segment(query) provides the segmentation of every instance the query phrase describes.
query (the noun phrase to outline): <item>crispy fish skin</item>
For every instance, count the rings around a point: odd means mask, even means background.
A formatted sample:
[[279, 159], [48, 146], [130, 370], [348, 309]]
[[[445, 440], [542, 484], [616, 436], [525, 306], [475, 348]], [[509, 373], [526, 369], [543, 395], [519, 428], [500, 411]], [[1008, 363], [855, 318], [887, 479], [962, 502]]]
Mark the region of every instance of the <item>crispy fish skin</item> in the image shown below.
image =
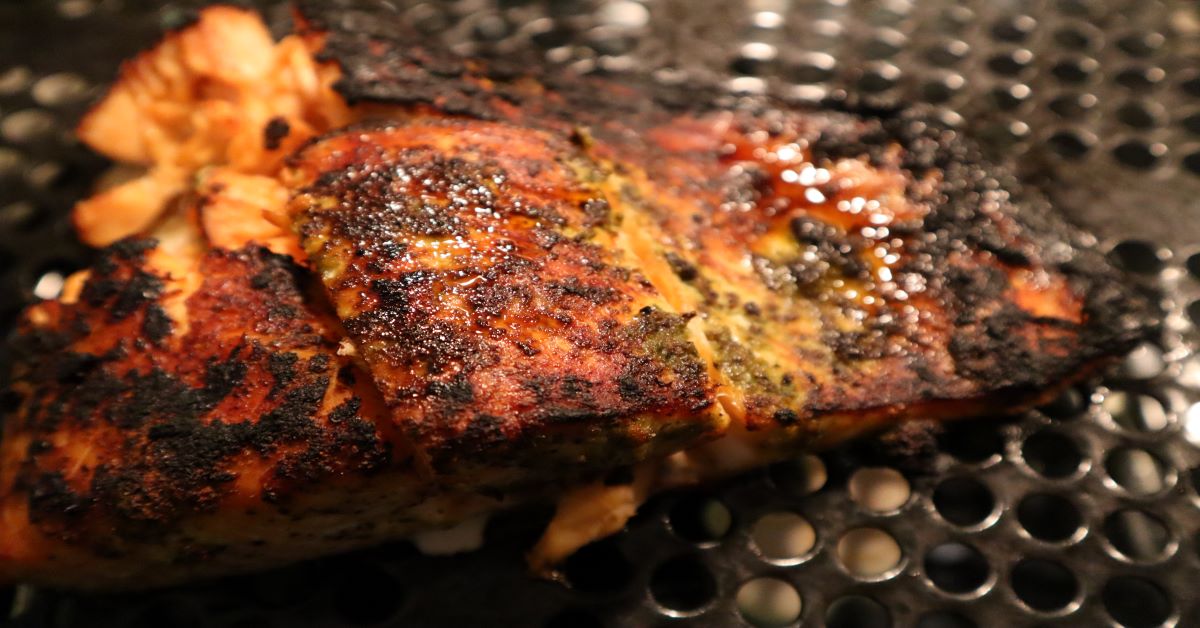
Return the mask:
[[303, 247], [324, 282], [348, 333], [403, 428], [439, 478], [503, 488], [554, 477], [580, 478], [672, 452], [724, 430], [726, 418], [715, 406], [706, 366], [688, 337], [687, 318], [672, 310], [617, 243], [621, 213], [613, 211], [588, 164], [570, 139], [519, 127], [475, 121], [436, 119], [337, 132], [299, 151], [284, 178], [298, 192], [291, 203]]

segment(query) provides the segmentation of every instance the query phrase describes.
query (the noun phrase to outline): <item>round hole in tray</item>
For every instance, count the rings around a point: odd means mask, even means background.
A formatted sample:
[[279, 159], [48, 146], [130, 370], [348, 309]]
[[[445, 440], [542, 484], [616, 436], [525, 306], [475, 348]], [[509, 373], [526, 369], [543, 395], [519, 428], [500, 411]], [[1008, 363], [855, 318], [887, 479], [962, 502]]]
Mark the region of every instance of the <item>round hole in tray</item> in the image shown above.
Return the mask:
[[993, 422], [983, 420], [981, 421], [963, 421], [949, 424], [939, 438], [939, 443], [942, 449], [959, 460], [970, 463], [983, 463], [999, 457], [1004, 450], [1004, 437]]
[[874, 10], [867, 13], [866, 18], [867, 22], [873, 25], [880, 26], [891, 26], [897, 24], [903, 20], [910, 9], [910, 4], [899, 2], [884, 2], [878, 4]]
[[[1178, 374], [1175, 379], [1175, 383], [1192, 390], [1200, 389], [1200, 355], [1192, 355], [1194, 356], [1183, 360]], [[1184, 433], [1193, 443], [1200, 443], [1200, 414], [1196, 414], [1200, 409], [1192, 405], [1183, 413]]]
[[850, 595], [835, 599], [830, 605], [825, 615], [825, 628], [890, 628], [892, 624], [890, 613], [884, 606], [874, 599], [861, 595]]
[[172, 599], [160, 599], [148, 604], [135, 613], [133, 618], [127, 625], [131, 628], [160, 628], [164, 626], [170, 626], [174, 628], [200, 628], [203, 624], [204, 615], [191, 605]]
[[894, 56], [901, 50], [904, 43], [903, 35], [891, 30], [900, 37], [891, 36], [876, 37], [867, 42], [863, 50], [863, 54], [866, 59], [879, 60], [888, 59]]
[[1053, 34], [1053, 41], [1062, 48], [1079, 51], [1086, 51], [1095, 47], [1095, 37], [1084, 29], [1072, 26], [1067, 26], [1057, 29]]
[[1055, 479], [1071, 476], [1078, 471], [1084, 459], [1079, 447], [1072, 438], [1054, 429], [1045, 429], [1028, 436], [1022, 446], [1022, 457], [1028, 466], [1042, 476]]
[[1033, 53], [1027, 49], [1022, 48], [1016, 50], [997, 54], [988, 59], [987, 64], [988, 69], [997, 74], [1004, 76], [1015, 76], [1021, 73], [1029, 66], [1033, 59]]
[[68, 73], [54, 73], [39, 79], [33, 86], [31, 91], [35, 101], [44, 106], [53, 107], [75, 102], [86, 98], [90, 88], [86, 80], [76, 74]]
[[1080, 18], [1095, 18], [1102, 10], [1091, 0], [1056, 0], [1054, 7], [1061, 13], [1068, 16]]
[[683, 495], [673, 504], [668, 514], [668, 520], [671, 530], [677, 535], [686, 540], [698, 543], [706, 543], [719, 540], [727, 534], [732, 524], [732, 516], [728, 508], [719, 500], [703, 495]]
[[1130, 56], [1139, 57], [1147, 57], [1153, 54], [1160, 49], [1165, 42], [1165, 38], [1162, 34], [1154, 32], [1134, 32], [1126, 35], [1118, 39], [1116, 43], [1118, 48]]
[[935, 22], [935, 26], [939, 31], [950, 34], [959, 33], [972, 23], [975, 18], [975, 14], [969, 7], [959, 4], [955, 4], [942, 8], [939, 12]]
[[602, 628], [604, 624], [594, 613], [583, 609], [566, 609], [554, 615], [544, 624], [544, 628]]
[[1190, 275], [1196, 279], [1200, 279], [1200, 253], [1194, 253], [1187, 258], [1185, 265]]
[[23, 231], [36, 224], [42, 215], [34, 204], [26, 201], [19, 201], [0, 208], [0, 229], [10, 233], [16, 231]]
[[1123, 69], [1116, 74], [1114, 80], [1119, 85], [1131, 89], [1145, 89], [1154, 87], [1162, 81], [1166, 76], [1165, 72], [1162, 68], [1154, 67], [1132, 66]]
[[22, 66], [16, 66], [7, 68], [0, 72], [0, 95], [13, 95], [26, 89], [32, 81], [34, 76], [32, 72], [29, 68]]
[[1151, 129], [1161, 125], [1163, 114], [1159, 108], [1147, 103], [1134, 101], [1123, 103], [1116, 111], [1116, 116], [1119, 121], [1129, 127], [1141, 130]]
[[931, 79], [922, 84], [921, 90], [922, 98], [927, 102], [934, 104], [944, 103], [954, 98], [961, 90], [966, 83], [961, 75], [951, 73], [944, 76]]
[[1186, 312], [1193, 325], [1200, 326], [1200, 299], [1198, 299], [1190, 302], [1186, 308]]
[[741, 46], [737, 55], [731, 63], [731, 69], [736, 73], [756, 76], [760, 76], [770, 72], [778, 55], [778, 49], [769, 43], [761, 42], [748, 42]]
[[471, 26], [471, 35], [476, 41], [485, 42], [493, 42], [501, 40], [512, 33], [512, 25], [501, 15], [490, 13], [481, 13], [475, 17]]
[[1181, 163], [1186, 171], [1194, 175], [1200, 176], [1200, 150], [1187, 155], [1182, 159]]
[[1131, 139], [1118, 144], [1112, 151], [1113, 157], [1123, 165], [1138, 170], [1149, 170], [1159, 165], [1162, 159], [1167, 154], [1167, 148], [1165, 144], [1156, 142], [1152, 143], [1139, 139]]
[[1095, 143], [1094, 137], [1070, 130], [1062, 130], [1056, 132], [1047, 139], [1047, 143], [1053, 152], [1067, 160], [1076, 160], [1082, 158], [1091, 150]]
[[1180, 90], [1184, 93], [1191, 96], [1200, 97], [1200, 72], [1193, 72], [1180, 81], [1179, 86]]
[[916, 624], [916, 628], [977, 628], [978, 624], [962, 614], [950, 611], [933, 611], [922, 614], [919, 618]]
[[927, 60], [935, 66], [947, 67], [952, 66], [962, 61], [970, 53], [970, 46], [964, 41], [956, 39], [951, 39], [928, 49], [925, 54]]
[[901, 71], [897, 66], [886, 63], [875, 65], [864, 71], [858, 82], [858, 88], [867, 93], [877, 93], [885, 91], [894, 86], [901, 76]]
[[1167, 553], [1172, 541], [1170, 532], [1166, 526], [1158, 517], [1136, 508], [1127, 508], [1108, 514], [1103, 523], [1103, 532], [1110, 544], [1122, 555], [1132, 560], [1145, 562], [1159, 560]]
[[986, 558], [975, 548], [962, 542], [947, 542], [934, 547], [926, 553], [924, 564], [925, 573], [929, 579], [938, 589], [954, 594], [963, 595], [977, 592], [988, 583], [991, 571]]
[[1050, 418], [1058, 420], [1068, 420], [1080, 416], [1088, 407], [1088, 400], [1083, 391], [1076, 387], [1069, 387], [1051, 402], [1039, 407], [1040, 411]]
[[23, 169], [25, 162], [25, 156], [20, 152], [11, 148], [0, 146], [0, 177], [7, 176], [16, 176]]
[[785, 61], [784, 76], [791, 81], [798, 83], [819, 83], [827, 81], [833, 78], [836, 61], [833, 56], [822, 52], [807, 52], [790, 58]]
[[999, 19], [992, 25], [991, 32], [992, 37], [997, 40], [1017, 43], [1025, 41], [1037, 26], [1037, 20], [1030, 15], [1016, 15]]
[[96, 3], [92, 0], [60, 0], [56, 7], [59, 14], [64, 18], [73, 19], [84, 17], [90, 14], [96, 9]]
[[1067, 84], [1080, 84], [1086, 82], [1100, 67], [1097, 61], [1089, 57], [1082, 57], [1061, 60], [1051, 67], [1051, 73], [1059, 82]]
[[64, 168], [61, 164], [53, 161], [44, 161], [29, 168], [25, 173], [25, 179], [33, 189], [47, 189], [57, 182], [61, 180]]
[[1163, 266], [1163, 261], [1158, 254], [1158, 248], [1152, 243], [1140, 240], [1125, 240], [1113, 247], [1110, 256], [1116, 264], [1128, 271], [1143, 274], [1151, 274], [1160, 271]]
[[1188, 132], [1193, 134], [1200, 135], [1200, 112], [1196, 112], [1184, 117], [1180, 122], [1181, 127], [1185, 129]]
[[995, 511], [996, 501], [990, 489], [980, 481], [970, 476], [960, 476], [946, 479], [939, 483], [932, 493], [932, 501], [939, 515], [949, 523], [962, 527], [975, 526], [985, 522]]
[[751, 25], [755, 28], [767, 30], [779, 29], [785, 25], [785, 20], [783, 15], [779, 12], [775, 10], [766, 9], [754, 12], [751, 17]]
[[802, 516], [789, 512], [780, 512], [763, 515], [754, 525], [751, 532], [751, 539], [755, 547], [764, 558], [773, 561], [797, 561], [811, 552], [816, 542], [816, 532], [812, 525]]
[[839, 538], [836, 549], [838, 559], [848, 572], [857, 577], [872, 580], [887, 578], [900, 566], [903, 559], [903, 552], [895, 538], [882, 529], [870, 527], [862, 527], [848, 530]]
[[1111, 418], [1115, 424], [1124, 429], [1135, 432], [1156, 432], [1162, 430], [1169, 424], [1168, 415], [1161, 401], [1153, 396], [1117, 390], [1107, 394], [1101, 406]]
[[400, 607], [402, 596], [398, 583], [386, 570], [369, 562], [359, 560], [346, 567], [337, 579], [333, 593], [333, 607], [338, 616], [352, 625], [370, 625], [379, 623], [394, 615]]
[[46, 135], [56, 127], [56, 121], [54, 116], [47, 112], [39, 109], [24, 109], [7, 115], [0, 122], [0, 136], [9, 142], [18, 143], [27, 143]]
[[546, 49], [552, 49], [561, 47], [566, 45], [573, 41], [574, 31], [569, 28], [560, 25], [556, 25], [544, 30], [541, 30], [531, 35], [530, 40], [541, 48]]
[[1072, 161], [1082, 159], [1096, 144], [1096, 139], [1090, 135], [1077, 131], [1064, 130], [1055, 132], [1045, 141], [1053, 152], [1064, 159]]
[[1161, 373], [1166, 366], [1162, 349], [1150, 342], [1144, 342], [1133, 349], [1121, 364], [1121, 375], [1127, 378], [1139, 380], [1147, 380], [1155, 377]]
[[323, 561], [315, 561], [282, 568], [250, 576], [246, 589], [257, 603], [266, 609], [278, 609], [298, 605], [318, 595], [321, 590], [325, 588], [328, 578], [328, 569]]
[[1022, 560], [1013, 567], [1010, 576], [1011, 585], [1018, 598], [1032, 609], [1044, 612], [1060, 611], [1069, 607], [1077, 598], [1079, 591], [1079, 585], [1074, 575], [1064, 566], [1054, 561], [1043, 559], [1032, 558]]
[[1121, 447], [1110, 452], [1105, 459], [1105, 469], [1109, 476], [1122, 488], [1134, 495], [1143, 496], [1158, 493], [1169, 485], [1168, 469], [1161, 459], [1147, 450], [1133, 447]]
[[1050, 542], [1061, 542], [1070, 540], [1082, 530], [1083, 520], [1078, 508], [1068, 499], [1059, 495], [1044, 493], [1036, 493], [1022, 498], [1017, 506], [1016, 513], [1018, 521], [1025, 530], [1034, 538]]
[[768, 468], [768, 474], [774, 485], [787, 492], [797, 495], [807, 495], [821, 489], [827, 482], [827, 472], [824, 464], [819, 457], [811, 454], [806, 454], [796, 458], [775, 464]]
[[1016, 83], [1008, 85], [998, 85], [991, 90], [990, 96], [994, 104], [1000, 109], [1006, 111], [1011, 111], [1016, 109], [1028, 101], [1032, 92], [1028, 86], [1022, 83]]
[[646, 25], [650, 19], [650, 15], [645, 6], [630, 0], [615, 0], [601, 5], [600, 9], [595, 14], [597, 20], [602, 23], [626, 29], [635, 29]]
[[697, 555], [687, 554], [666, 560], [655, 568], [651, 575], [649, 587], [651, 594], [659, 605], [673, 612], [684, 614], [692, 613], [702, 608], [714, 599], [717, 593], [717, 582], [704, 563]]
[[871, 467], [856, 470], [851, 476], [848, 482], [848, 491], [853, 501], [866, 510], [878, 513], [894, 512], [907, 503], [911, 493], [911, 488], [906, 478], [897, 470], [885, 467]]
[[742, 617], [753, 626], [760, 628], [775, 628], [790, 625], [798, 619], [803, 607], [802, 597], [791, 584], [780, 579], [768, 577], [760, 577], [745, 582], [739, 589], [736, 596], [737, 607]]
[[1101, 596], [1105, 609], [1112, 618], [1124, 627], [1131, 628], [1151, 628], [1159, 626], [1168, 621], [1174, 612], [1171, 600], [1158, 585], [1147, 579], [1131, 576], [1117, 576], [1108, 581], [1102, 591]]
[[570, 556], [563, 565], [563, 573], [572, 587], [580, 591], [590, 593], [601, 593], [617, 591], [626, 586], [635, 574], [633, 566], [620, 549], [619, 544], [612, 536], [585, 546]]

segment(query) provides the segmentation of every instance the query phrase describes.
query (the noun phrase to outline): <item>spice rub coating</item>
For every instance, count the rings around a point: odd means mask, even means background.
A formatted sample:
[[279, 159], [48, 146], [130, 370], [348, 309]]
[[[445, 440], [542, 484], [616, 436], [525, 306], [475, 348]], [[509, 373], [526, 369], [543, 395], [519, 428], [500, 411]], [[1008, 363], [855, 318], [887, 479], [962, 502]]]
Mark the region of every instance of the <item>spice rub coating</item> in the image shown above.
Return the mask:
[[1082, 377], [1145, 338], [1153, 315], [1148, 301], [1123, 289], [1122, 276], [1096, 250], [1092, 237], [1062, 219], [1043, 198], [985, 159], [971, 142], [920, 110], [874, 112], [868, 117], [838, 111], [797, 109], [767, 97], [734, 97], [695, 84], [676, 89], [633, 78], [617, 83], [545, 69], [519, 59], [465, 60], [405, 27], [402, 19], [378, 3], [351, 1], [332, 11], [318, 3], [300, 3], [306, 29], [322, 37], [318, 57], [343, 69], [333, 88], [361, 109], [402, 118], [491, 121], [524, 128], [530, 138], [550, 137], [560, 145], [574, 137], [590, 172], [600, 172], [612, 212], [623, 216], [623, 231], [636, 235], [621, 242], [674, 311], [695, 313], [721, 403], [738, 425], [793, 447], [848, 438], [856, 415], [865, 424], [922, 413], [941, 416], [980, 411], [979, 402], [1018, 408], [1067, 379]]
[[738, 415], [749, 430], [782, 432], [786, 441], [841, 440], [839, 416], [885, 413], [899, 419], [918, 412], [946, 416], [965, 410], [982, 397], [1009, 401], [1012, 408], [1060, 382], [1083, 376], [1145, 337], [1149, 304], [1123, 288], [1120, 276], [1095, 249], [1088, 236], [1054, 215], [1045, 201], [981, 158], [977, 150], [954, 131], [912, 112], [881, 119], [866, 119], [844, 113], [788, 110], [759, 104], [742, 109], [681, 114], [631, 140], [595, 143], [594, 155], [626, 166], [626, 199], [660, 235], [653, 247], [670, 263], [680, 284], [680, 306], [700, 311], [726, 387], [742, 393]]
[[688, 312], [673, 311], [619, 243], [622, 214], [611, 207], [600, 184], [603, 178], [569, 138], [503, 124], [463, 120], [431, 120], [346, 130], [319, 140], [297, 153], [285, 178], [298, 192], [291, 205], [305, 251], [322, 278], [347, 331], [403, 429], [439, 476], [484, 479], [467, 471], [478, 465], [498, 473], [485, 480], [500, 487], [525, 475], [578, 477], [679, 449], [723, 428], [723, 416], [714, 407], [706, 367], [687, 335]]
[[[514, 58], [495, 61], [464, 59], [422, 37], [384, 2], [300, 2], [299, 33], [274, 44], [252, 12], [214, 8], [129, 70], [84, 126], [83, 138], [105, 154], [150, 168], [150, 175], [76, 212], [85, 240], [105, 244], [130, 233], [169, 233], [160, 246], [129, 240], [107, 250], [83, 283], [73, 277], [61, 299], [31, 307], [17, 337], [16, 394], [0, 446], [0, 578], [85, 587], [151, 586], [275, 565], [402, 537], [523, 499], [567, 492], [537, 564], [550, 565], [588, 541], [617, 530], [651, 491], [729, 474], [900, 421], [1016, 411], [1109, 363], [1147, 335], [1149, 312], [1083, 232], [1061, 221], [1042, 198], [984, 160], [966, 139], [916, 112], [849, 113], [789, 107], [772, 99], [582, 77]], [[225, 63], [266, 58], [222, 83], [210, 79]], [[181, 253], [176, 238], [208, 252]], [[160, 73], [179, 89], [158, 92]]]
[[[385, 474], [391, 475], [392, 505], [412, 506], [419, 493], [407, 446], [397, 437], [369, 379], [335, 350], [341, 335], [336, 320], [308, 295], [301, 270], [288, 258], [257, 248], [207, 251], [192, 269], [162, 265], [153, 241], [124, 241], [105, 249], [77, 294], [35, 305], [24, 315], [16, 340], [15, 411], [5, 417], [0, 463], [3, 570], [19, 572], [25, 564], [84, 557], [125, 561], [124, 569], [151, 569], [156, 562], [199, 561], [218, 571], [235, 569], [214, 555], [253, 542], [292, 542], [303, 555], [305, 505], [316, 494], [340, 493]], [[291, 532], [263, 531], [258, 520], [292, 520]], [[344, 503], [331, 510], [353, 520], [358, 504]], [[122, 567], [114, 566], [111, 578], [119, 580]], [[164, 581], [183, 574], [163, 572]], [[268, 563], [273, 551], [261, 550]]]

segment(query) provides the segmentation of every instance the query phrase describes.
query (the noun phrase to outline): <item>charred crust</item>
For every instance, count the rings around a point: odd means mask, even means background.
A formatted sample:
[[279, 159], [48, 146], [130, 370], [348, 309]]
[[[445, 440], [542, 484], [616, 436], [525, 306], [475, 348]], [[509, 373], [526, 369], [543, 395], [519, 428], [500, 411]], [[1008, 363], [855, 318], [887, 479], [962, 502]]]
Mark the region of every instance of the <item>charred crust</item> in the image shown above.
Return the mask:
[[[335, 6], [313, 0], [298, 1], [297, 7], [308, 26], [326, 37], [318, 59], [338, 64], [344, 73], [334, 87], [349, 104], [381, 104], [480, 120], [504, 120], [513, 109], [529, 113], [522, 118], [531, 125], [555, 128], [574, 149], [584, 150], [611, 137], [607, 123], [613, 120], [631, 120], [662, 115], [672, 110], [694, 108], [701, 102], [717, 99], [723, 92], [715, 85], [690, 85], [688, 90], [666, 89], [652, 81], [629, 78], [635, 89], [558, 69], [549, 72], [534, 50], [512, 51], [483, 60], [466, 60], [452, 52], [445, 43], [417, 30], [412, 23], [383, 3], [355, 0]], [[548, 100], [542, 87], [558, 95]]]
[[696, 266], [675, 252], [667, 252], [664, 256], [670, 267], [679, 279], [685, 282], [690, 282], [696, 280], [699, 276], [699, 272]]
[[[697, 116], [730, 103], [698, 94], [616, 86], [565, 74], [550, 77], [520, 58], [488, 63], [465, 61], [419, 35], [383, 2], [351, 10], [302, 1], [306, 25], [329, 35], [321, 58], [341, 64], [345, 74], [335, 87], [350, 102], [379, 102], [441, 117], [444, 133], [471, 128], [466, 120], [509, 120], [508, 138], [546, 150], [519, 158], [469, 142], [452, 150], [348, 141], [336, 134], [314, 142], [288, 163], [304, 166], [307, 153], [341, 140], [349, 156], [339, 167], [322, 168], [303, 194], [345, 211], [301, 211], [299, 230], [311, 259], [324, 270], [346, 268], [326, 289], [357, 298], [337, 311], [393, 409], [414, 420], [404, 425], [441, 474], [464, 477], [497, 461], [587, 474], [627, 463], [650, 437], [676, 449], [700, 438], [709, 426], [691, 416], [713, 403], [705, 367], [683, 330], [688, 319], [645, 305], [648, 281], [604, 256], [604, 247], [591, 240], [621, 218], [590, 183], [603, 177], [596, 150], [650, 169], [659, 153], [637, 132], [669, 124], [678, 111]], [[46, 304], [50, 325], [23, 322], [16, 341], [22, 393], [13, 422], [33, 434], [15, 486], [28, 499], [31, 519], [49, 533], [70, 535], [78, 518], [123, 538], [151, 538], [167, 533], [183, 517], [217, 508], [238, 478], [239, 459], [270, 464], [260, 499], [282, 507], [300, 487], [345, 472], [374, 473], [392, 463], [387, 445], [354, 393], [356, 367], [332, 352], [342, 333], [323, 305], [312, 303], [299, 266], [259, 249], [210, 252], [201, 271], [210, 279], [189, 302], [190, 330], [179, 338], [162, 306], [165, 282], [143, 263], [152, 242], [130, 240], [103, 251], [77, 305]], [[895, 270], [923, 279], [932, 312], [945, 317], [950, 334], [927, 338], [920, 322], [907, 327], [865, 309], [866, 328], [846, 331], [830, 323], [810, 359], [829, 366], [833, 381], [818, 381], [813, 372], [779, 373], [722, 329], [708, 330], [730, 380], [746, 389], [751, 428], [820, 428], [819, 416], [929, 400], [1026, 397], [1088, 363], [1125, 350], [1147, 335], [1148, 300], [1120, 293], [1120, 276], [1038, 197], [986, 162], [971, 144], [919, 112], [871, 112], [871, 116], [789, 111], [769, 100], [741, 99], [734, 108], [746, 127], [778, 133], [786, 116], [802, 116], [816, 132], [805, 143], [816, 163], [853, 159], [905, 172], [908, 198], [930, 208], [919, 223], [892, 225], [908, 251]], [[818, 221], [791, 221], [793, 242], [810, 256], [754, 260], [771, 293], [826, 297], [824, 279], [864, 279], [864, 239]], [[1083, 297], [1081, 323], [1029, 315], [1008, 301], [1013, 269], [1045, 270]], [[77, 476], [57, 467], [49, 433], [114, 425], [121, 438], [104, 443], [104, 463]], [[703, 268], [677, 255], [666, 260], [678, 278], [695, 286], [710, 307], [740, 308], [760, 326], [788, 313], [730, 297], [704, 281]], [[505, 254], [406, 268], [425, 245], [467, 241], [484, 224], [506, 232], [482, 247]], [[766, 175], [752, 167], [730, 180], [686, 182], [685, 195], [724, 186], [717, 201], [754, 202], [766, 192]], [[288, 126], [275, 118], [262, 131], [266, 148], [282, 147]], [[800, 410], [791, 409], [797, 381], [812, 391]], [[223, 548], [199, 545], [184, 560], [205, 560]], [[895, 377], [880, 391], [865, 364]], [[836, 301], [817, 305], [823, 318], [851, 307]], [[97, 540], [96, 552], [115, 554], [119, 548]], [[953, 364], [947, 371], [932, 359], [946, 355]], [[528, 330], [551, 330], [552, 342]], [[660, 421], [648, 435], [644, 419]]]
[[585, 283], [577, 277], [570, 277], [563, 280], [550, 282], [546, 284], [549, 291], [558, 298], [569, 296], [579, 298], [596, 305], [611, 303], [619, 299], [619, 292], [610, 286], [600, 285], [590, 285]]
[[[600, 179], [599, 168], [564, 137], [506, 125], [440, 120], [417, 125], [365, 125], [355, 132], [335, 133], [309, 145], [292, 159], [291, 166], [308, 177], [295, 213], [303, 246], [316, 266], [340, 269], [323, 277], [347, 330], [395, 414], [406, 417], [405, 430], [439, 475], [477, 480], [472, 470], [495, 461], [540, 468], [576, 461], [572, 474], [591, 473], [617, 456], [633, 456], [643, 445], [679, 447], [669, 437], [704, 433], [712, 389], [704, 365], [683, 331], [687, 320], [645, 303], [656, 296], [650, 283], [621, 262], [611, 244], [616, 217], [593, 182]], [[431, 138], [447, 136], [464, 139], [450, 151]], [[625, 454], [615, 451], [626, 433], [635, 444]], [[528, 155], [507, 150], [517, 143], [536, 147]]]
[[[46, 303], [49, 321], [37, 325], [25, 320], [14, 342], [20, 394], [13, 427], [34, 434], [13, 488], [28, 500], [31, 521], [50, 534], [69, 541], [88, 543], [97, 552], [112, 553], [123, 540], [162, 538], [187, 517], [216, 508], [231, 491], [244, 461], [259, 460], [274, 471], [258, 497], [282, 503], [306, 483], [344, 472], [373, 473], [390, 463], [390, 447], [361, 411], [362, 401], [354, 394], [335, 404], [328, 399], [336, 372], [347, 364], [331, 351], [338, 336], [309, 301], [294, 262], [260, 248], [208, 252], [199, 270], [206, 280], [186, 304], [190, 323], [186, 336], [174, 334], [161, 306], [164, 281], [145, 265], [146, 244], [124, 243], [103, 253], [77, 304]], [[96, 439], [102, 462], [95, 467], [69, 468], [56, 456], [47, 436], [61, 430], [99, 430], [104, 423], [115, 427], [120, 437]], [[271, 316], [282, 309], [291, 312], [287, 317]], [[109, 531], [89, 536], [88, 530]]]
[[161, 343], [171, 332], [172, 326], [172, 322], [164, 309], [157, 304], [152, 304], [147, 307], [142, 324], [142, 332], [145, 337], [156, 343]]
[[265, 126], [263, 132], [263, 139], [264, 147], [268, 150], [277, 150], [282, 145], [282, 141], [289, 135], [291, 130], [289, 124], [285, 118], [277, 116], [270, 119]]
[[55, 519], [59, 518], [76, 519], [86, 514], [90, 502], [87, 497], [79, 494], [71, 488], [60, 471], [51, 471], [37, 474], [27, 489], [29, 495], [28, 500], [31, 520], [35, 522], [45, 519]]
[[608, 223], [612, 215], [612, 209], [607, 200], [600, 198], [593, 198], [586, 201], [583, 206], [583, 211], [586, 217], [585, 226], [590, 227], [600, 226]]
[[[338, 88], [351, 102], [363, 100], [483, 120], [506, 119], [560, 136], [572, 151], [604, 151], [624, 159], [651, 172], [664, 155], [641, 131], [668, 126], [679, 112], [698, 118], [713, 110], [735, 111], [745, 130], [778, 135], [791, 120], [803, 119], [804, 141], [817, 165], [858, 158], [876, 168], [903, 171], [909, 199], [930, 209], [920, 221], [891, 224], [892, 234], [905, 240], [905, 254], [893, 271], [926, 287], [930, 306], [953, 327], [948, 337], [931, 343], [922, 326], [879, 307], [865, 311], [831, 293], [827, 281], [834, 279], [866, 280], [871, 269], [862, 263], [872, 244], [863, 238], [816, 220], [797, 219], [790, 225], [801, 254], [788, 259], [761, 260], [762, 279], [776, 293], [794, 292], [818, 304], [832, 371], [843, 378], [870, 361], [891, 360], [905, 371], [893, 394], [955, 397], [988, 391], [998, 382], [1049, 383], [1075, 365], [1126, 350], [1148, 334], [1152, 299], [1112, 293], [1106, 286], [1128, 284], [1035, 191], [1023, 188], [1010, 174], [985, 160], [976, 146], [920, 108], [865, 109], [852, 103], [831, 103], [844, 111], [797, 111], [768, 98], [731, 98], [709, 89], [666, 90], [631, 81], [622, 86], [592, 82], [563, 72], [544, 72], [535, 61], [462, 62], [440, 45], [407, 31], [398, 16], [369, 3], [351, 2], [351, 8], [369, 28], [343, 29], [333, 14], [316, 3], [301, 3], [301, 11], [328, 36], [325, 56], [346, 70]], [[1020, 269], [1043, 270], [1066, 281], [1083, 302], [1083, 321], [1064, 328], [1003, 305], [1011, 298], [1009, 272]], [[767, 183], [763, 172], [748, 166], [735, 182], [684, 181], [685, 193], [721, 190], [725, 202], [756, 202]], [[705, 307], [715, 307], [720, 297], [689, 261], [666, 256], [672, 270], [706, 296]], [[788, 396], [758, 375], [751, 355], [734, 354], [721, 358], [739, 370], [767, 398]], [[949, 370], [932, 367], [927, 351], [948, 351], [955, 365]], [[866, 316], [862, 329], [842, 331], [836, 320], [847, 313]], [[840, 393], [820, 392], [812, 408], [834, 408], [847, 380]], [[747, 312], [767, 325], [779, 312]], [[637, 377], [624, 377], [626, 392], [635, 393]], [[556, 246], [554, 234], [547, 234], [545, 246]], [[625, 97], [595, 98], [624, 91]]]
[[780, 425], [785, 426], [795, 425], [800, 419], [799, 415], [793, 410], [785, 408], [774, 411], [773, 420]]
[[275, 352], [268, 355], [268, 369], [275, 381], [270, 394], [272, 396], [292, 382], [297, 373], [298, 354], [291, 352]]

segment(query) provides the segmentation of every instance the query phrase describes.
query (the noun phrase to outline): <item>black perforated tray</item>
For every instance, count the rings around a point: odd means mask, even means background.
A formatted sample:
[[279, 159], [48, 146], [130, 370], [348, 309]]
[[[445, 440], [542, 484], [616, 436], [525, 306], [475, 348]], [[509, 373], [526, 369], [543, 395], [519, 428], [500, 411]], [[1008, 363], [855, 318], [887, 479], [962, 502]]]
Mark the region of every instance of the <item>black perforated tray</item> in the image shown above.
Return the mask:
[[[1092, 0], [729, 0], [564, 1], [480, 0], [423, 3], [393, 0], [396, 9], [461, 52], [491, 54], [534, 47], [550, 61], [587, 71], [645, 73], [665, 82], [720, 81], [732, 91], [769, 91], [800, 102], [847, 97], [885, 104], [925, 102], [1043, 189], [1068, 213], [1093, 229], [1121, 263], [1163, 294], [1162, 335], [1107, 377], [1019, 420], [959, 423], [926, 444], [913, 432], [783, 464], [713, 487], [654, 498], [621, 535], [586, 548], [566, 564], [564, 584], [527, 578], [521, 557], [548, 513], [543, 508], [498, 516], [489, 524], [485, 549], [452, 558], [423, 557], [407, 542], [265, 574], [146, 594], [90, 596], [20, 588], [13, 590], [13, 624], [31, 626], [734, 626], [762, 620], [762, 598], [799, 613], [781, 624], [849, 626], [1199, 625], [1200, 531], [1200, 357], [1194, 356], [1200, 310], [1200, 81], [1200, 6], [1188, 0], [1103, 2]], [[74, 143], [69, 128], [125, 58], [186, 17], [194, 2], [38, 1], [0, 3], [0, 324], [7, 328], [24, 301], [53, 291], [63, 276], [86, 262], [89, 253], [74, 241], [65, 214], [107, 164]], [[267, 6], [273, 25], [286, 26], [286, 6]]]

